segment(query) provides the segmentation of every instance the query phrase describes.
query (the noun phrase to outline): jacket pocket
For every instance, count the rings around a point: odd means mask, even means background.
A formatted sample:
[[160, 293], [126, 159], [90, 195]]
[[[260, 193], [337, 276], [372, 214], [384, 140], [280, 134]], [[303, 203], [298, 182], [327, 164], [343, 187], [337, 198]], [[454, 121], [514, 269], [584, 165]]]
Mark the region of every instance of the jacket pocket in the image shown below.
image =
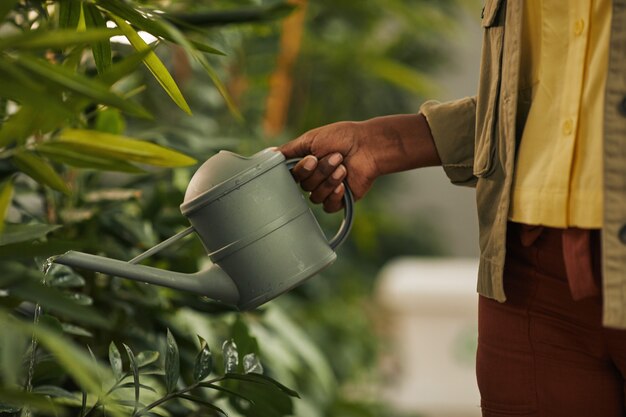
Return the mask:
[[483, 10], [481, 23], [483, 27], [483, 44], [480, 75], [477, 99], [476, 120], [476, 135], [473, 174], [478, 177], [487, 177], [494, 171], [499, 123], [499, 109], [502, 74], [502, 65], [504, 34], [504, 18], [505, 0], [486, 0]]

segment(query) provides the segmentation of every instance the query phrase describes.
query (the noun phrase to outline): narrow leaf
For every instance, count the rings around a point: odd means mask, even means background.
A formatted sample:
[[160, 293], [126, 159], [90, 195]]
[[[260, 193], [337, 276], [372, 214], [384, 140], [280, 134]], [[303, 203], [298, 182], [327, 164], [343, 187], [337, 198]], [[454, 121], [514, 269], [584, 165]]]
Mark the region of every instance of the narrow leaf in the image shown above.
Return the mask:
[[252, 404], [254, 404], [253, 400], [241, 394], [227, 388], [208, 382], [202, 382], [199, 384], [201, 387], [213, 389], [218, 391], [223, 392], [231, 396], [239, 398], [244, 400]]
[[181, 153], [149, 142], [138, 140], [123, 136], [89, 130], [65, 129], [54, 140], [47, 142], [47, 146], [59, 147], [98, 156], [102, 158], [110, 158], [137, 162], [157, 166], [167, 167], [186, 166], [194, 164], [195, 160]]
[[63, 180], [49, 164], [44, 160], [32, 153], [21, 151], [15, 153], [12, 159], [15, 165], [25, 174], [29, 176], [36, 181], [40, 183], [48, 186], [69, 196], [70, 191], [66, 184]]
[[54, 30], [44, 29], [39, 29], [28, 32], [10, 36], [0, 39], [0, 50], [7, 49], [62, 49], [70, 46], [102, 42], [108, 42], [109, 38], [120, 35], [121, 31], [118, 29], [109, 29], [105, 27], [103, 28], [96, 28], [81, 32], [71, 29]]
[[80, 19], [81, 6], [81, 2], [77, 0], [59, 0], [59, 27], [64, 28], [76, 28]]
[[114, 342], [111, 342], [109, 346], [109, 351], [108, 355], [110, 364], [116, 381], [122, 380], [123, 374], [122, 361], [120, 353], [117, 347]]
[[142, 63], [145, 58], [152, 50], [152, 48], [150, 48], [127, 56], [121, 60], [116, 62], [103, 72], [96, 77], [99, 80], [106, 85], [112, 86], [111, 85], [125, 77], [132, 74]]
[[169, 393], [175, 390], [180, 374], [180, 366], [178, 346], [174, 337], [168, 328], [167, 333], [165, 363], [165, 376], [167, 392]]
[[46, 142], [36, 145], [35, 149], [41, 154], [56, 162], [65, 164], [77, 168], [92, 170], [109, 171], [113, 171], [131, 173], [145, 173], [145, 171], [123, 160], [110, 157], [100, 157], [88, 153], [77, 151], [71, 146], [67, 146], [60, 143], [52, 142]]
[[89, 98], [97, 103], [108, 104], [121, 109], [136, 116], [149, 118], [150, 114], [141, 106], [131, 101], [125, 99], [110, 91], [105, 84], [93, 79], [89, 78], [63, 66], [50, 64], [46, 61], [22, 54], [15, 60], [17, 64], [30, 72], [36, 76], [41, 77], [49, 82], [59, 85], [79, 94]]
[[284, 393], [292, 397], [300, 398], [299, 394], [295, 391], [287, 387], [275, 380], [271, 378], [264, 375], [252, 373], [246, 374], [241, 374], [229, 373], [224, 376], [224, 380], [232, 379], [267, 385], [273, 385]]
[[[144, 62], [165, 91], [180, 108], [187, 113], [191, 115], [191, 110], [171, 75], [168, 71], [165, 66], [154, 52], [150, 52], [144, 60]], [[151, 48], [128, 23], [119, 17], [112, 15], [113, 19], [132, 45], [137, 51], [141, 51]]]
[[0, 246], [22, 242], [31, 241], [42, 238], [53, 231], [59, 229], [61, 225], [33, 224], [7, 224], [1, 234], [0, 232]]
[[159, 352], [155, 351], [141, 351], [136, 357], [136, 361], [139, 368], [149, 365], [157, 361], [160, 355]]
[[65, 333], [71, 334], [76, 336], [93, 337], [93, 333], [81, 327], [71, 324], [66, 323], [62, 323], [62, 328]]
[[211, 373], [213, 361], [212, 360], [212, 355], [210, 351], [206, 341], [202, 337], [198, 336], [200, 343], [200, 350], [196, 357], [193, 373], [193, 377], [196, 382], [200, 381], [207, 377]]
[[[97, 70], [100, 75], [111, 67], [112, 61], [112, 54], [110, 40], [107, 39], [92, 42], [92, 51]], [[83, 3], [83, 6], [85, 21], [87, 28], [100, 28], [98, 29], [106, 28], [106, 24], [105, 20], [95, 5], [87, 3]]]
[[204, 406], [220, 413], [225, 416], [229, 415], [223, 410], [207, 400], [197, 397], [189, 395], [183, 394], [180, 397]]
[[13, 179], [9, 177], [9, 179], [1, 183], [0, 184], [0, 239], [2, 239], [2, 232], [4, 228], [4, 219], [5, 219], [11, 204], [13, 193]]
[[[135, 383], [133, 382], [127, 382], [129, 383], [125, 383], [118, 386], [118, 388], [133, 388], [135, 387]], [[150, 391], [154, 393], [157, 393], [157, 391], [153, 388], [147, 385], [143, 384], [139, 384], [140, 387], [146, 390]]]
[[75, 399], [76, 395], [60, 387], [52, 385], [43, 385], [33, 388], [32, 392], [38, 394], [50, 396], [50, 397]]
[[135, 403], [133, 411], [133, 416], [136, 412], [139, 404], [140, 388], [140, 384], [138, 368], [135, 357], [131, 349], [127, 345], [123, 344], [128, 356], [130, 362], [130, 366], [132, 371], [135, 390]]

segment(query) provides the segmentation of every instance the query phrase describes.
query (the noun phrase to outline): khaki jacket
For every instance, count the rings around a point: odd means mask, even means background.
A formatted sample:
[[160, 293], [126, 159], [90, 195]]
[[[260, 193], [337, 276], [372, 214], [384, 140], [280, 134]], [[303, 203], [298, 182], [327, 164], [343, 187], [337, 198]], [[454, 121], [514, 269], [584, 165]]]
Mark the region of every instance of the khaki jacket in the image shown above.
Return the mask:
[[[530, 98], [522, 96], [518, 89], [523, 0], [486, 0], [482, 17], [482, 25], [484, 30], [478, 96], [445, 103], [427, 102], [420, 109], [429, 123], [444, 170], [454, 184], [475, 186], [479, 220], [481, 256], [478, 277], [478, 293], [502, 302], [506, 299], [503, 287], [506, 231], [517, 144], [529, 109]], [[603, 268], [604, 326], [626, 329], [626, 0], [613, 0], [609, 64], [606, 87], [604, 125], [604, 222], [602, 234]]]

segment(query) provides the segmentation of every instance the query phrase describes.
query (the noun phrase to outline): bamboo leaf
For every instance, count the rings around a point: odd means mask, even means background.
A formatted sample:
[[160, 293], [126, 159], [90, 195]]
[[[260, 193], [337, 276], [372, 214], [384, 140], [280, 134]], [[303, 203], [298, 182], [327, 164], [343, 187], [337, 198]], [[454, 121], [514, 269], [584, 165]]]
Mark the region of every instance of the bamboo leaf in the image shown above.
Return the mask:
[[111, 342], [109, 346], [109, 353], [108, 353], [110, 365], [116, 380], [117, 381], [121, 380], [122, 376], [123, 376], [122, 361], [120, 353], [117, 347], [114, 342]]
[[245, 381], [254, 383], [274, 386], [284, 393], [292, 397], [300, 398], [299, 394], [295, 391], [287, 387], [275, 380], [267, 376], [259, 374], [253, 373], [244, 374], [226, 373], [223, 379], [226, 380], [232, 379]]
[[149, 365], [157, 361], [160, 355], [159, 352], [155, 351], [141, 351], [136, 357], [137, 364], [139, 368]]
[[31, 241], [42, 238], [53, 231], [61, 227], [60, 225], [36, 224], [7, 224], [1, 234], [0, 232], [0, 246], [2, 246], [22, 242]]
[[165, 376], [167, 392], [173, 392], [176, 388], [180, 373], [180, 366], [178, 346], [174, 337], [168, 328], [167, 333], [165, 363]]
[[134, 385], [135, 391], [135, 403], [132, 415], [136, 413], [139, 403], [140, 390], [140, 386], [139, 373], [137, 363], [134, 355], [131, 349], [125, 344], [123, 344], [128, 356], [130, 362], [130, 366], [132, 371]]
[[142, 169], [123, 160], [110, 157], [101, 157], [87, 153], [78, 151], [70, 145], [63, 145], [62, 143], [46, 142], [36, 146], [36, 150], [41, 154], [56, 162], [63, 163], [73, 167], [85, 169], [134, 173], [146, 173]]
[[[177, 105], [186, 113], [191, 114], [191, 110], [171, 75], [168, 71], [165, 66], [154, 52], [150, 52], [143, 61], [162, 87]], [[117, 16], [111, 15], [112, 18], [127, 38], [133, 47], [138, 51], [142, 51], [151, 48], [127, 22]]]
[[229, 415], [223, 410], [207, 400], [197, 397], [189, 395], [183, 394], [180, 397], [204, 406], [220, 413], [225, 416]]
[[67, 195], [71, 192], [63, 180], [56, 172], [46, 161], [35, 155], [24, 151], [14, 153], [12, 160], [19, 170], [36, 181], [40, 183], [48, 186]]
[[[107, 39], [92, 42], [92, 52], [98, 73], [101, 74], [110, 68], [112, 63], [112, 54], [110, 40]], [[83, 6], [85, 21], [87, 28], [99, 28], [99, 30], [106, 28], [106, 24], [105, 20], [95, 5], [87, 3], [83, 3]]]
[[41, 29], [6, 37], [0, 40], [0, 50], [7, 49], [62, 49], [70, 46], [108, 41], [112, 36], [116, 36], [122, 33], [119, 29], [111, 29], [100, 27], [81, 32], [71, 29], [52, 30], [46, 29]]
[[95, 102], [103, 104], [108, 104], [121, 109], [129, 113], [140, 117], [149, 118], [149, 113], [139, 105], [125, 99], [110, 91], [106, 85], [97, 80], [91, 79], [72, 70], [63, 66], [50, 64], [46, 61], [29, 56], [25, 54], [22, 54], [15, 59], [15, 63], [35, 75], [69, 90], [91, 99]]
[[127, 56], [121, 60], [115, 63], [105, 71], [96, 77], [103, 83], [109, 86], [132, 73], [141, 65], [143, 61], [152, 50], [152, 48], [150, 48]]
[[81, 2], [77, 0], [59, 0], [59, 27], [64, 28], [76, 28], [80, 19], [81, 7]]
[[54, 140], [47, 142], [48, 146], [59, 146], [79, 152], [88, 153], [103, 158], [110, 158], [137, 162], [156, 166], [169, 167], [186, 166], [194, 164], [195, 160], [183, 154], [149, 142], [137, 140], [127, 137], [89, 130], [65, 129], [59, 133], [58, 137]]
[[212, 360], [212, 355], [206, 341], [202, 337], [198, 336], [200, 343], [200, 350], [196, 357], [193, 371], [193, 375], [194, 381], [198, 382], [204, 379], [211, 373], [213, 361]]
[[13, 184], [13, 178], [11, 177], [5, 181], [0, 184], [0, 239], [2, 239], [2, 234], [4, 227], [4, 219], [5, 219], [11, 204], [14, 189]]

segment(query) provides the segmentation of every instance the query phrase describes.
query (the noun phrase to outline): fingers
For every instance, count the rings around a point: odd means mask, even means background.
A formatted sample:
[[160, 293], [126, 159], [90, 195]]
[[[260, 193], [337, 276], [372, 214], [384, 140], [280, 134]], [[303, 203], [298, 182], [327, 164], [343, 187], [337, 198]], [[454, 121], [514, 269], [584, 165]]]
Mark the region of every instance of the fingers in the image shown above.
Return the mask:
[[341, 163], [343, 159], [342, 155], [338, 153], [334, 153], [319, 160], [315, 157], [311, 155], [307, 156], [295, 165], [292, 171], [294, 178], [299, 182], [304, 190], [310, 192], [310, 199], [313, 203], [318, 204], [323, 203], [324, 210], [328, 212], [340, 211], [343, 206], [343, 196], [345, 188], [342, 182], [346, 177], [347, 173], [347, 168]]
[[307, 155], [312, 154], [311, 149], [311, 134], [307, 133], [296, 139], [286, 143], [278, 147], [278, 150], [284, 154], [287, 159], [299, 157], [303, 157]]
[[345, 191], [345, 187], [343, 183], [340, 183], [324, 201], [323, 206], [325, 211], [331, 213], [337, 212], [343, 208], [343, 199]]
[[318, 159], [312, 155], [308, 155], [300, 161], [293, 167], [291, 171], [293, 176], [296, 180], [298, 182], [304, 181], [312, 175], [318, 164]]
[[[327, 156], [326, 156], [319, 160], [316, 167], [307, 178], [301, 179], [301, 185], [304, 190], [314, 193], [318, 187], [322, 186], [325, 189], [330, 188], [329, 192], [336, 187], [340, 181], [335, 181], [332, 175], [339, 166], [343, 160], [342, 154], [337, 153], [333, 153]], [[327, 184], [323, 183], [328, 180], [331, 182]], [[324, 201], [322, 200], [316, 201], [318, 202]]]

